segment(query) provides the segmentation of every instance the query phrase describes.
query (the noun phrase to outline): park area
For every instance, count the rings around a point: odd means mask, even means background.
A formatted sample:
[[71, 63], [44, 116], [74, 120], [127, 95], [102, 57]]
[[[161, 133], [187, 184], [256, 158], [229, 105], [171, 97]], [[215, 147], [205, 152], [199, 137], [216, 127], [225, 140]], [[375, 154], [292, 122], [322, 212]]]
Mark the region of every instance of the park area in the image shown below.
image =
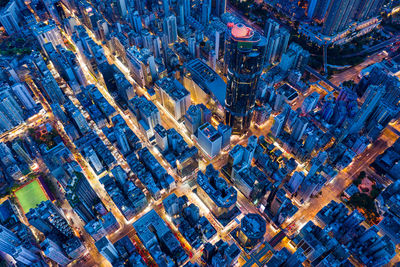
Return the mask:
[[17, 190], [15, 194], [22, 208], [24, 213], [26, 213], [32, 208], [34, 208], [43, 201], [49, 200], [46, 194], [39, 183], [37, 179], [33, 180], [33, 181]]

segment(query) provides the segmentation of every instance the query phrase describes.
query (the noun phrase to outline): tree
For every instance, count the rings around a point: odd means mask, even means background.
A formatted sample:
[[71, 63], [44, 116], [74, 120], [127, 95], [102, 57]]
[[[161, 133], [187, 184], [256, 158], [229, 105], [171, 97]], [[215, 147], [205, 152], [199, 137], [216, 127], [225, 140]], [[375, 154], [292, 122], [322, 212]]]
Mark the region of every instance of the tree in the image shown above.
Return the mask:
[[[353, 88], [355, 84], [356, 83], [352, 80], [346, 80], [348, 81], [344, 81], [342, 84], [344, 87]], [[363, 173], [365, 173], [364, 171]]]
[[373, 184], [372, 189], [370, 193], [371, 198], [374, 199], [375, 199], [380, 195], [381, 191], [375, 184], [374, 186]]

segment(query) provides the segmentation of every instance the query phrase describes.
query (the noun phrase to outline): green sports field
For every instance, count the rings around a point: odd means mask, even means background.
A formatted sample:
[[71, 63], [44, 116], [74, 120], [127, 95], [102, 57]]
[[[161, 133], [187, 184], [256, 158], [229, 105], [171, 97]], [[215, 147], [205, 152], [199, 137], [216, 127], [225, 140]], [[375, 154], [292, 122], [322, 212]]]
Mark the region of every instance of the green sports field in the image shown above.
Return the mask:
[[15, 192], [16, 197], [17, 197], [20, 204], [23, 209], [24, 213], [26, 213], [32, 208], [34, 208], [43, 201], [49, 200], [48, 199], [46, 195], [43, 191], [37, 180], [35, 180], [30, 183], [24, 186], [20, 189]]

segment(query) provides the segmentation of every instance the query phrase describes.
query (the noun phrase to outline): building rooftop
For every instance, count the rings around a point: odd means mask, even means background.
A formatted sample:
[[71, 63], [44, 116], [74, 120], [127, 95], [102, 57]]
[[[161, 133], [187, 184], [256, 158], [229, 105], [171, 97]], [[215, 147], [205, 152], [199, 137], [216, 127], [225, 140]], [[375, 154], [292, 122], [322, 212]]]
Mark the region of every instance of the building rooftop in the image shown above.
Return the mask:
[[156, 86], [159, 90], [162, 90], [169, 95], [169, 97], [173, 99], [175, 101], [179, 101], [188, 95], [189, 95], [189, 93], [181, 83], [175, 79], [169, 78], [170, 77], [165, 77], [155, 82]]
[[232, 37], [239, 39], [249, 39], [253, 37], [254, 33], [253, 29], [250, 28], [241, 23], [236, 24], [232, 23], [228, 23], [228, 27], [231, 28], [231, 33]]
[[152, 55], [149, 49], [145, 48], [144, 48], [140, 50], [135, 46], [131, 46], [131, 47], [127, 49], [127, 55], [131, 58], [135, 59], [145, 64], [147, 64], [148, 59], [152, 56]]
[[[233, 187], [228, 185], [226, 181], [221, 177], [209, 177], [200, 171], [199, 170], [197, 178], [197, 182], [199, 185], [208, 195], [214, 202], [218, 207], [224, 207], [228, 208], [235, 204], [237, 200], [237, 191]], [[211, 178], [215, 182], [210, 183]]]
[[198, 131], [200, 131], [212, 142], [216, 140], [221, 137], [221, 134], [209, 123], [207, 122], [205, 123], [199, 127]]
[[130, 107], [136, 109], [140, 110], [141, 113], [146, 114], [146, 116], [152, 116], [150, 115], [154, 113], [159, 111], [158, 110], [156, 106], [151, 102], [152, 101], [147, 100], [144, 96], [138, 97], [139, 96], [132, 98], [129, 102]]
[[266, 231], [266, 223], [263, 218], [259, 215], [254, 213], [250, 213], [245, 215], [241, 221], [241, 231], [248, 237], [252, 239], [262, 239]]
[[226, 84], [222, 78], [211, 68], [204, 62], [199, 59], [195, 59], [190, 61], [186, 64], [186, 70], [191, 74], [191, 78], [202, 88], [202, 90], [209, 94], [212, 94], [218, 101], [221, 105], [225, 105], [226, 91]]
[[[163, 237], [166, 233], [170, 231], [166, 224], [156, 212], [153, 208], [152, 210], [145, 214], [139, 219], [133, 223], [133, 227], [134, 227], [139, 237], [143, 243], [146, 247], [151, 244], [155, 241], [155, 232], [156, 232], [159, 237]], [[149, 229], [153, 229], [156, 231], [152, 231]]]

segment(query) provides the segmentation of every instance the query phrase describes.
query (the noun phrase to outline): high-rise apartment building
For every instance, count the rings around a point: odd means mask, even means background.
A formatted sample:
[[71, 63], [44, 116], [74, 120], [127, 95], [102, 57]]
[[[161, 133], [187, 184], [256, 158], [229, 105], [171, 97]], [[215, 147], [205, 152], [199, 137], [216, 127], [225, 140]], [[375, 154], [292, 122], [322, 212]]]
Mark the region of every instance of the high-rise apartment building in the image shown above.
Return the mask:
[[62, 38], [59, 30], [56, 24], [52, 21], [51, 20], [49, 24], [39, 23], [35, 25], [33, 25], [32, 30], [33, 30], [33, 34], [37, 39], [39, 43], [42, 47], [43, 49], [44, 44], [48, 43], [49, 41], [55, 48], [58, 44], [64, 46], [64, 42]]
[[61, 266], [65, 266], [69, 264], [71, 261], [65, 254], [58, 244], [54, 242], [48, 238], [47, 238], [40, 244], [43, 251], [46, 256]]
[[219, 17], [226, 12], [226, 10], [227, 0], [212, 0], [212, 13], [214, 16]]
[[351, 126], [349, 128], [349, 133], [355, 133], [359, 131], [364, 125], [364, 124], [368, 118], [372, 113], [379, 103], [381, 99], [385, 92], [385, 91], [384, 87], [374, 85], [370, 85], [365, 93], [363, 97], [365, 100], [363, 104], [355, 117], [352, 122], [353, 122]]
[[98, 196], [89, 183], [86, 177], [82, 173], [76, 172], [74, 177], [70, 180], [66, 189], [66, 198], [69, 202], [71, 206], [74, 210], [86, 223], [94, 219], [96, 215], [94, 209], [97, 204], [102, 203]]
[[355, 15], [355, 19], [360, 20], [365, 20], [369, 19], [378, 15], [381, 10], [381, 9], [385, 2], [384, 0], [360, 0], [359, 3], [356, 14]]
[[20, 83], [16, 83], [12, 87], [11, 86], [12, 90], [17, 97], [18, 99], [23, 105], [26, 109], [31, 110], [35, 108], [36, 107], [36, 103], [33, 99], [27, 88], [24, 84]]
[[51, 233], [64, 238], [66, 237], [68, 238], [73, 236], [73, 232], [65, 218], [61, 214], [58, 210], [50, 200], [40, 203], [36, 208], [30, 209], [28, 213], [25, 215], [28, 219], [29, 223], [41, 232], [46, 235]]
[[171, 44], [176, 42], [178, 38], [177, 30], [177, 26], [176, 17], [173, 15], [169, 16], [164, 19], [163, 27], [163, 30], [167, 37], [168, 44]]
[[198, 130], [198, 142], [201, 148], [205, 151], [207, 155], [211, 158], [215, 157], [220, 152], [222, 144], [222, 136], [212, 125], [207, 122], [208, 123], [202, 124]]
[[197, 132], [197, 130], [203, 122], [203, 118], [202, 111], [199, 105], [191, 105], [188, 109], [185, 115], [185, 125], [188, 130], [190, 133], [191, 134], [196, 134]]
[[157, 97], [159, 101], [168, 111], [176, 120], [180, 120], [185, 114], [190, 105], [191, 100], [190, 99], [190, 94], [180, 82], [173, 78], [165, 77], [155, 82], [155, 89]]
[[129, 108], [132, 113], [135, 117], [139, 126], [145, 130], [148, 134], [147, 135], [153, 136], [154, 134], [153, 128], [158, 124], [161, 124], [161, 120], [160, 113], [158, 109], [151, 101], [147, 100], [144, 96], [140, 97], [137, 96], [129, 101]]
[[322, 34], [331, 36], [344, 31], [353, 23], [365, 21], [378, 16], [385, 1], [381, 0], [311, 0], [308, 7], [307, 14], [309, 18], [321, 23], [323, 22], [322, 30]]
[[289, 31], [285, 28], [281, 27], [279, 23], [272, 19], [267, 19], [265, 26], [265, 36], [267, 40], [267, 46], [266, 61], [272, 64], [272, 63], [279, 62], [282, 56], [282, 54], [286, 52], [288, 46], [289, 38], [290, 40], [290, 35]]
[[114, 246], [107, 238], [108, 237], [103, 237], [95, 243], [95, 245], [99, 252], [111, 263], [118, 259], [118, 252]]
[[271, 129], [271, 132], [274, 137], [275, 137], [279, 136], [284, 127], [285, 117], [285, 113], [283, 112], [274, 118], [274, 123]]
[[4, 28], [8, 35], [10, 35], [19, 31], [20, 29], [19, 20], [20, 12], [17, 3], [17, 1], [9, 1], [5, 7], [0, 10], [0, 23]]
[[307, 128], [308, 122], [308, 120], [304, 117], [298, 117], [294, 123], [292, 133], [291, 135], [292, 137], [295, 141], [299, 141], [303, 136]]
[[9, 91], [2, 91], [4, 92], [0, 92], [0, 113], [2, 113], [8, 120], [13, 126], [16, 126], [23, 122], [24, 120], [23, 112], [21, 108], [10, 93]]
[[308, 17], [316, 20], [319, 21], [323, 20], [328, 9], [329, 5], [332, 0], [312, 0], [309, 2], [309, 6], [307, 11], [307, 15]]
[[47, 96], [47, 100], [51, 103], [57, 103], [61, 105], [65, 103], [65, 98], [62, 91], [58, 85], [57, 82], [49, 71], [44, 74], [44, 76], [41, 81], [43, 89], [45, 93], [45, 96]]
[[118, 147], [118, 148], [124, 156], [130, 152], [130, 148], [125, 131], [122, 126], [118, 125], [114, 127], [114, 133], [117, 141]]

